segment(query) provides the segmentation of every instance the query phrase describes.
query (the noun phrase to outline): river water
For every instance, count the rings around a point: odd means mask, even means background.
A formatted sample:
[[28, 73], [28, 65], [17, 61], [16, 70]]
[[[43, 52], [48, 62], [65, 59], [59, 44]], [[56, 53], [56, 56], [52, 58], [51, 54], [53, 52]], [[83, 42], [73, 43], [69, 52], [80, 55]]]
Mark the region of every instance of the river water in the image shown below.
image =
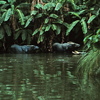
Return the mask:
[[100, 96], [100, 80], [98, 79], [92, 78], [87, 79], [89, 80], [81, 79], [75, 76], [75, 71], [77, 67], [77, 61], [79, 60], [80, 56], [78, 55], [69, 55], [63, 54], [43, 53], [39, 53], [37, 54], [0, 54], [0, 100], [99, 100]]

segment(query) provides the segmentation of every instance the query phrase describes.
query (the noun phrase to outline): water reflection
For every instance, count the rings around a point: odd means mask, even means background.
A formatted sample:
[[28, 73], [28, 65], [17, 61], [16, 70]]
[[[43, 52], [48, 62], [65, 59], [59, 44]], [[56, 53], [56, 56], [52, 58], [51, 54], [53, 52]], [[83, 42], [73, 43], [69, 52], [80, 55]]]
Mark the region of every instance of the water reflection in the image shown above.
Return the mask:
[[80, 56], [71, 56], [64, 54], [45, 54], [39, 53], [41, 54], [1, 54], [0, 57], [0, 100], [99, 100], [100, 96], [99, 95], [100, 89], [99, 91], [100, 85], [100, 84], [99, 80], [95, 79], [96, 80], [90, 79], [79, 79], [74, 76], [75, 69], [77, 65], [77, 60], [78, 60]]

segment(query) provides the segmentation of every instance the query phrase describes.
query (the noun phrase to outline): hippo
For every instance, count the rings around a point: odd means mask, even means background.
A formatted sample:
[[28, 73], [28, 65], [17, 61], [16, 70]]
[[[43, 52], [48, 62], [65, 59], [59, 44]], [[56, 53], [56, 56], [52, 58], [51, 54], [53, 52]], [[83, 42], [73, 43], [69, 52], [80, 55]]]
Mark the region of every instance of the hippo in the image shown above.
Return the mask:
[[15, 44], [11, 46], [9, 52], [10, 50], [10, 54], [11, 53], [23, 54], [27, 53], [25, 54], [32, 53], [37, 52], [35, 51], [39, 49], [39, 47], [38, 46], [32, 45], [24, 45], [22, 46]]
[[76, 48], [80, 47], [80, 44], [72, 42], [68, 42], [66, 43], [62, 43], [64, 44], [58, 43], [54, 43], [52, 47], [53, 48], [53, 52], [60, 52], [58, 53], [62, 52], [60, 53], [67, 52], [68, 53], [69, 51], [69, 53], [76, 49]]

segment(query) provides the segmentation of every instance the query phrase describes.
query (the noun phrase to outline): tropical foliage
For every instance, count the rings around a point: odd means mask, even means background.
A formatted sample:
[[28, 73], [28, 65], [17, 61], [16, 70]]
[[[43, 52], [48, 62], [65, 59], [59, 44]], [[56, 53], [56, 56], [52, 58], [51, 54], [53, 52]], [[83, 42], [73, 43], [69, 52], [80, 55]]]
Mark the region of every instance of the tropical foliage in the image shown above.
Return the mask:
[[[14, 43], [23, 44], [29, 44], [38, 41], [36, 42], [42, 44], [44, 49], [48, 48], [49, 51], [52, 51], [52, 43], [55, 42], [65, 42], [69, 40], [71, 40], [69, 36], [69, 35], [72, 31], [76, 31], [74, 32], [77, 33], [74, 39], [81, 36], [82, 34], [79, 34], [79, 32], [82, 33], [82, 32], [80, 29], [82, 26], [83, 34], [85, 34], [87, 33], [87, 25], [86, 20], [87, 16], [85, 16], [87, 12], [85, 9], [86, 9], [86, 5], [83, 4], [83, 2], [76, 1], [70, 0], [59, 0], [53, 1], [55, 0], [49, 1], [43, 1], [47, 3], [40, 2], [42, 3], [36, 2], [33, 1], [34, 3], [31, 8], [33, 7], [33, 9], [29, 10], [30, 2], [28, 4], [27, 2], [23, 3], [19, 2], [19, 4], [15, 1], [17, 0], [6, 0], [8, 1], [2, 0], [0, 4], [1, 4], [0, 19], [0, 23], [1, 35], [0, 33], [1, 46], [3, 45], [4, 48], [6, 48], [6, 42], [8, 46], [8, 40], [5, 38], [12, 37], [11, 43], [9, 43], [10, 46], [14, 41]], [[7, 27], [7, 31], [3, 29]], [[81, 4], [81, 8], [80, 6]], [[80, 41], [82, 41], [81, 39]]]
[[[95, 62], [98, 58], [97, 56], [95, 56], [97, 51], [98, 52], [99, 52], [99, 48], [100, 40], [100, 24], [99, 26], [100, 20], [100, 9], [99, 4], [100, 6], [100, 1], [96, 0], [91, 1], [89, 0], [40, 0], [32, 1], [28, 0], [24, 1], [23, 0], [16, 2], [16, 0], [0, 0], [0, 44], [1, 50], [6, 51], [8, 47], [14, 43], [21, 44], [34, 44], [38, 45], [41, 49], [41, 51], [52, 51], [52, 46], [53, 42], [59, 42], [64, 43], [62, 42], [72, 41], [77, 42], [83, 44], [84, 42], [85, 46], [85, 50], [92, 50], [91, 52], [95, 53], [94, 54], [95, 59], [92, 59], [91, 54], [90, 52], [89, 54], [84, 56], [84, 59], [88, 59], [88, 57], [91, 57], [91, 61]], [[84, 64], [81, 65], [83, 65], [86, 63], [82, 60]], [[99, 57], [99, 53], [98, 53], [98, 55]]]
[[83, 41], [84, 41], [85, 47], [86, 45], [87, 50], [89, 50], [88, 54], [84, 55], [79, 62], [79, 64], [77, 72], [81, 71], [80, 72], [82, 73], [79, 73], [86, 77], [92, 75], [92, 76], [96, 76], [100, 74], [100, 69], [99, 65], [100, 65], [99, 61], [100, 55], [100, 46], [99, 48], [100, 42], [100, 27], [99, 23], [100, 21], [99, 16], [100, 18], [100, 14], [99, 11], [100, 13], [100, 8], [99, 6], [100, 2], [96, 0], [93, 1], [92, 3], [88, 0], [88, 2], [86, 4], [88, 8], [89, 10], [90, 8], [90, 12], [88, 22], [87, 20], [89, 30], [88, 31], [88, 32], [85, 37]]

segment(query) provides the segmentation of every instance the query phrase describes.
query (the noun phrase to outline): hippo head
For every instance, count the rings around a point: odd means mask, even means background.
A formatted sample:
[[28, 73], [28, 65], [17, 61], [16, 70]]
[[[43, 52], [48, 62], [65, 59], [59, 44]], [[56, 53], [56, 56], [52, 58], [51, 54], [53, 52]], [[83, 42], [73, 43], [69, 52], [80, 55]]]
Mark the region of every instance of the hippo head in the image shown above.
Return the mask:
[[67, 42], [68, 44], [68, 49], [70, 52], [76, 49], [76, 48], [80, 47], [80, 44], [72, 42]]
[[39, 50], [39, 47], [34, 45], [30, 45], [28, 51], [28, 53], [36, 52], [36, 50]]
[[80, 44], [72, 42], [67, 42], [69, 45], [69, 47], [74, 47], [75, 48], [80, 47]]

